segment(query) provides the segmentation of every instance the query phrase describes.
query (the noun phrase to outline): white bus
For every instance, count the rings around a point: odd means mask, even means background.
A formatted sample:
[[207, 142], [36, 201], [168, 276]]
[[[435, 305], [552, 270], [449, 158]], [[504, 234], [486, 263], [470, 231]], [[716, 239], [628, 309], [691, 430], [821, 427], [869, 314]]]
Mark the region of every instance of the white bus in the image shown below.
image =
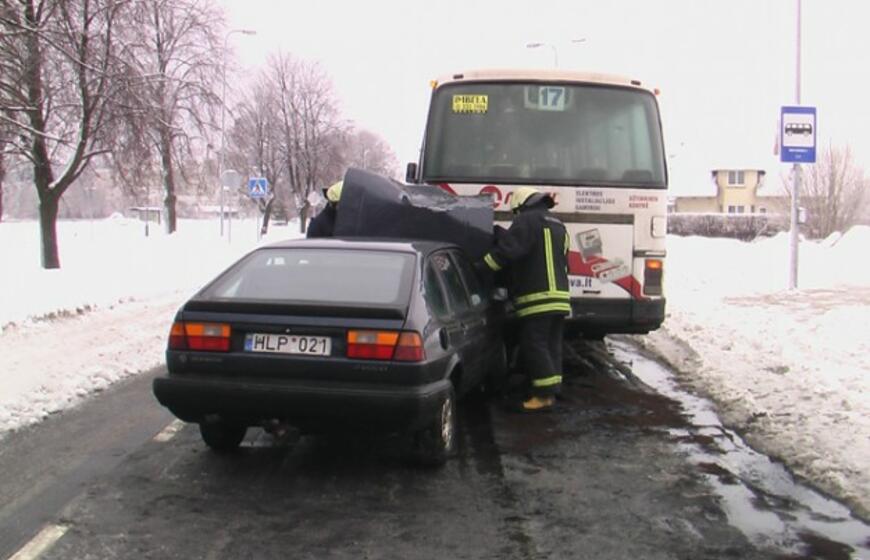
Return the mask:
[[419, 162], [408, 164], [406, 179], [409, 183], [436, 185], [459, 194], [492, 193], [497, 221], [507, 227], [510, 221], [509, 202], [512, 191], [521, 186], [532, 186], [553, 194], [557, 203], [553, 211], [569, 230], [571, 241], [569, 264], [572, 308], [569, 329], [594, 339], [609, 333], [646, 333], [659, 327], [664, 318], [665, 302], [663, 287], [667, 201], [667, 174], [656, 91], [644, 87], [639, 81], [608, 75], [558, 71], [484, 70], [460, 73], [434, 81], [428, 118]]

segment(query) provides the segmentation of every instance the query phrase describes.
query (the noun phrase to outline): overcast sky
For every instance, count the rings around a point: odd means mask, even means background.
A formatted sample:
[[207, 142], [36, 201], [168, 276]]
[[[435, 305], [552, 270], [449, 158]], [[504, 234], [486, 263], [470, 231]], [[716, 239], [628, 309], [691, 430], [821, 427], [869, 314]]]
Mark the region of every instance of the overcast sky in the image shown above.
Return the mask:
[[[658, 88], [673, 194], [713, 194], [710, 169], [735, 166], [768, 170], [768, 189], [777, 191], [783, 166], [773, 154], [780, 106], [795, 103], [796, 0], [565, 1], [371, 0], [364, 2], [273, 0], [220, 0], [227, 10], [228, 28], [255, 28], [257, 36], [232, 35], [229, 40], [241, 65], [249, 69], [262, 66], [268, 53], [282, 49], [309, 60], [317, 60], [332, 78], [344, 115], [388, 140], [401, 163], [416, 160], [422, 136], [432, 78], [467, 69], [485, 67], [553, 68], [558, 58], [558, 68], [623, 74]], [[819, 145], [850, 145], [861, 163], [870, 173], [870, 32], [870, 2], [859, 0], [803, 0], [802, 104], [818, 106]], [[525, 47], [529, 42], [544, 42], [551, 46], [533, 49]]]

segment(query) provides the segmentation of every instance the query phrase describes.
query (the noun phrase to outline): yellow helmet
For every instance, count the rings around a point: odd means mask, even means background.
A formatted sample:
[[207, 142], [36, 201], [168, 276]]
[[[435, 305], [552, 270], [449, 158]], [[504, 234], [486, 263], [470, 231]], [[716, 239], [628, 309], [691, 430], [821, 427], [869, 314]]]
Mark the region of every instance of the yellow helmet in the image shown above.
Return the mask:
[[326, 191], [326, 197], [329, 202], [336, 203], [340, 201], [343, 185], [343, 181], [338, 181], [329, 187]]
[[510, 205], [511, 211], [515, 212], [535, 194], [541, 194], [536, 188], [525, 187], [520, 187], [514, 191], [511, 196]]

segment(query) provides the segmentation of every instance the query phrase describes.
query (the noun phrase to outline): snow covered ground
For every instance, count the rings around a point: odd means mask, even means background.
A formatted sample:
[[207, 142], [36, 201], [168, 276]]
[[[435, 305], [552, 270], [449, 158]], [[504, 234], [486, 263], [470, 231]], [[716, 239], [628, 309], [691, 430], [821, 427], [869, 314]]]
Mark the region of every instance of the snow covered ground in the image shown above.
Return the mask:
[[[864, 516], [870, 515], [870, 295], [869, 228], [855, 228], [842, 237], [801, 244], [799, 291], [786, 292], [788, 249], [785, 235], [752, 243], [708, 238], [669, 238], [667, 267], [668, 315], [664, 329], [638, 340], [668, 359], [679, 372], [683, 383], [717, 402], [725, 423], [741, 431], [754, 446], [784, 460], [795, 472], [852, 504]], [[60, 222], [61, 271], [44, 271], [39, 268], [38, 227], [34, 222], [0, 223], [0, 385], [0, 435], [70, 406], [119, 379], [160, 365], [170, 321], [178, 306], [203, 283], [257, 243], [299, 236], [297, 225], [273, 228], [268, 237], [259, 242], [253, 221], [233, 222], [232, 243], [220, 237], [217, 221], [181, 221], [177, 235], [167, 236], [154, 227], [146, 239], [141, 221], [112, 219], [94, 222]]]
[[39, 421], [50, 414], [66, 408], [115, 381], [161, 364], [171, 321], [182, 302], [225, 267], [258, 244], [299, 236], [297, 224], [271, 228], [268, 236], [258, 241], [255, 221], [233, 221], [231, 234], [221, 238], [219, 221], [180, 220], [177, 234], [168, 236], [152, 223], [149, 237], [144, 236], [144, 222], [122, 218], [88, 222], [59, 222], [58, 231], [62, 269], [53, 271], [42, 270], [39, 264], [39, 230], [36, 222], [0, 222], [0, 262], [4, 263], [0, 283], [0, 433]]
[[787, 292], [788, 234], [749, 243], [719, 239], [669, 237], [666, 275], [668, 306], [665, 328], [638, 340], [663, 356], [679, 371], [682, 383], [716, 401], [724, 423], [741, 432], [752, 446], [782, 460], [798, 475], [848, 502], [865, 517], [870, 516], [870, 262], [867, 258], [870, 245], [870, 228], [859, 227], [821, 242], [801, 243], [799, 290]]

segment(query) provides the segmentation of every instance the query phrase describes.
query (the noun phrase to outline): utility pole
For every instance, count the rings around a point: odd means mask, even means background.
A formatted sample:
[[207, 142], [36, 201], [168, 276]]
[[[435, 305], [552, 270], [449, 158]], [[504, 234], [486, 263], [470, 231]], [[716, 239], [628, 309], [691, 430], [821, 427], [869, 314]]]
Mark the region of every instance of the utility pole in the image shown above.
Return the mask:
[[[225, 134], [226, 100], [227, 85], [226, 74], [228, 43], [230, 36], [236, 33], [247, 35], [255, 35], [257, 31], [248, 29], [232, 29], [225, 33], [223, 42], [222, 61], [222, 81], [221, 108], [220, 133], [220, 148], [218, 164], [218, 178], [222, 178], [225, 156], [225, 145], [226, 141]], [[220, 201], [220, 235], [224, 236], [225, 194], [223, 185], [221, 182]]]
[[[799, 198], [801, 182], [801, 166], [796, 161], [793, 165], [793, 184], [791, 202], [790, 233], [790, 250], [788, 290], [795, 290], [798, 286], [799, 227]], [[796, 0], [797, 20], [796, 47], [796, 73], [795, 96], [796, 105], [800, 107], [801, 101], [801, 0]]]

